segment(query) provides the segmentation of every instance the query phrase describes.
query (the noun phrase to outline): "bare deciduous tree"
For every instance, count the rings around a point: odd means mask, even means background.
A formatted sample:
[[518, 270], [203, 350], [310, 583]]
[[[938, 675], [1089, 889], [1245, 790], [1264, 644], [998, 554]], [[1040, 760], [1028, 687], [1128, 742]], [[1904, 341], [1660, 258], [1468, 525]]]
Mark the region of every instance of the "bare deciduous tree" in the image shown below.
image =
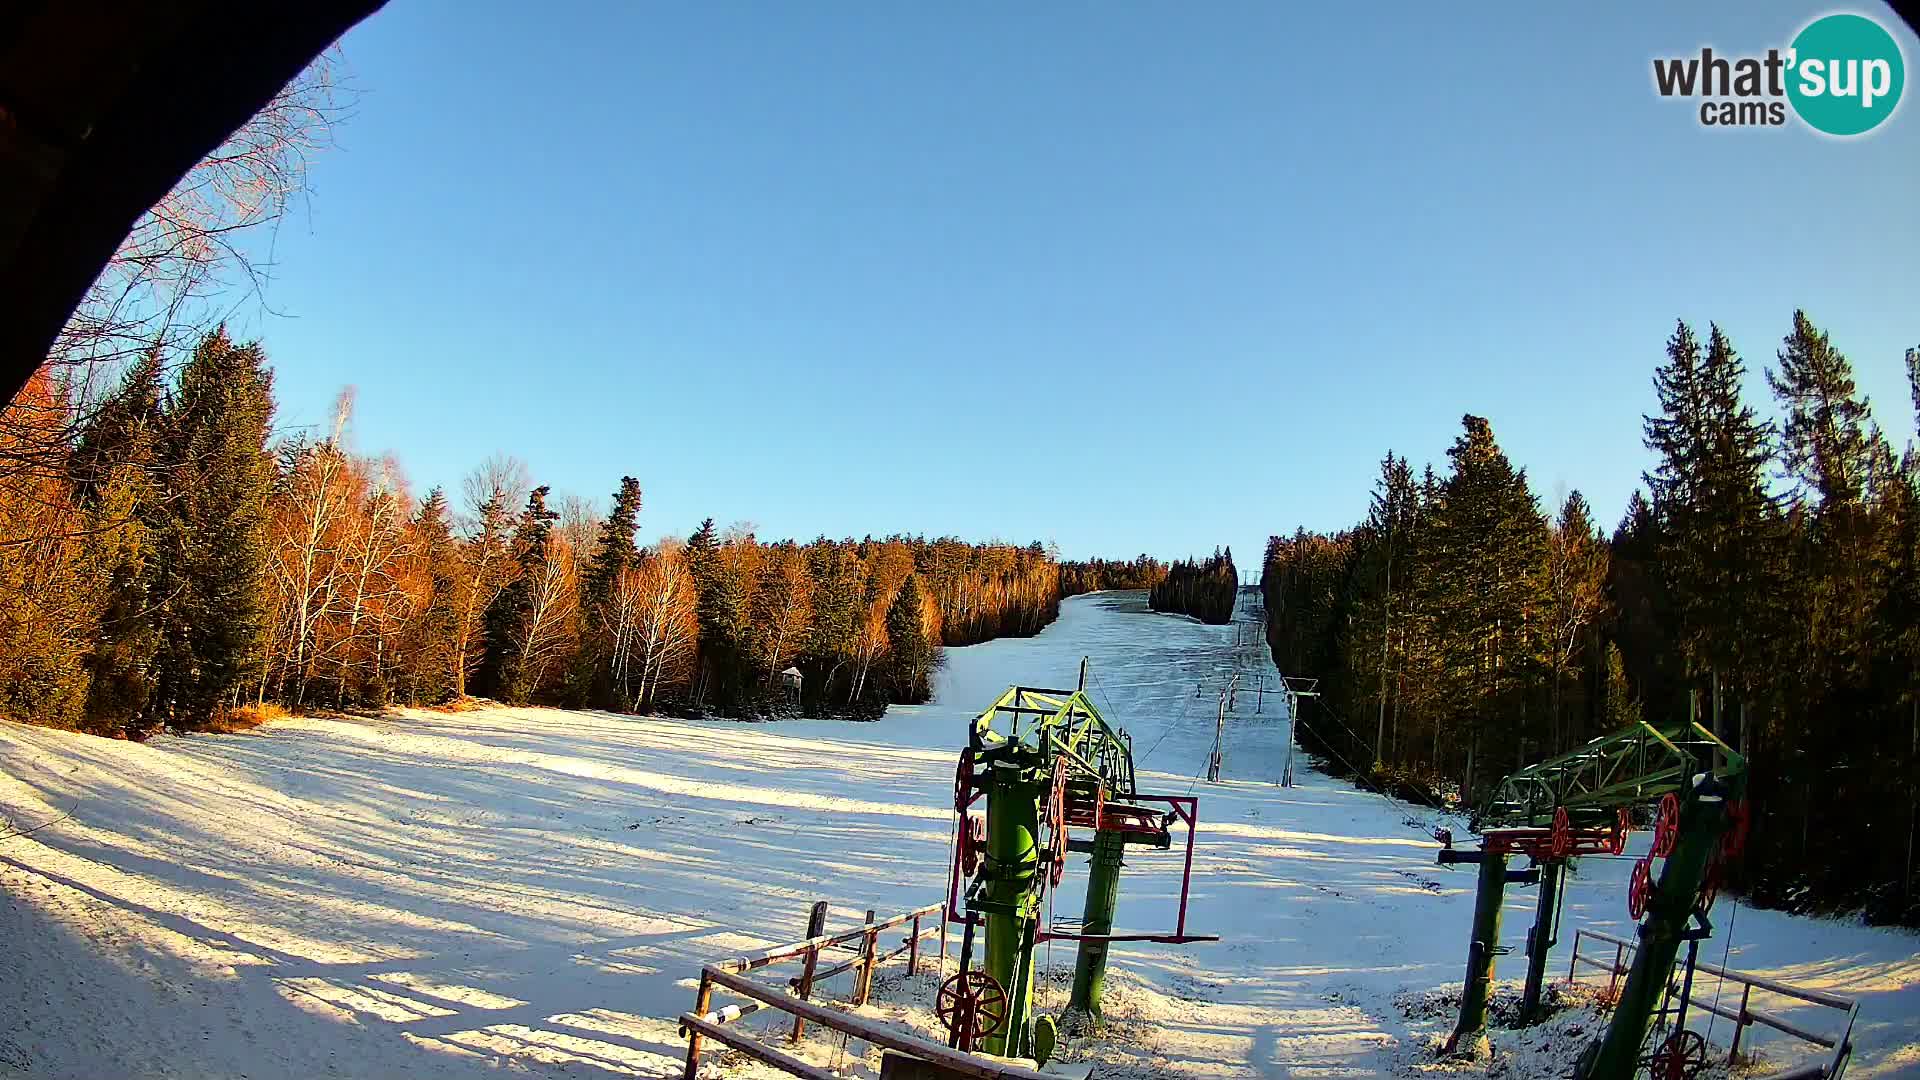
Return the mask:
[[555, 533], [549, 541], [545, 560], [533, 572], [526, 617], [512, 646], [527, 692], [532, 695], [545, 686], [547, 677], [571, 650], [576, 640], [574, 619], [577, 612], [576, 563], [571, 544], [563, 534]]
[[637, 706], [644, 711], [655, 703], [668, 680], [684, 678], [693, 665], [698, 634], [695, 587], [681, 546], [664, 541], [642, 561], [638, 568], [630, 572], [638, 608], [634, 640], [640, 679]]
[[1606, 543], [1594, 530], [1585, 498], [1577, 490], [1569, 494], [1548, 535], [1547, 600], [1548, 662], [1551, 678], [1550, 736], [1555, 753], [1565, 744], [1561, 705], [1561, 689], [1564, 677], [1582, 650], [1584, 632], [1598, 621], [1608, 608], [1605, 591], [1610, 556]]
[[468, 512], [461, 524], [466, 539], [456, 592], [452, 650], [454, 657], [454, 688], [456, 696], [465, 696], [468, 679], [483, 657], [482, 625], [486, 611], [512, 577], [511, 552], [514, 507], [524, 502], [532, 486], [524, 463], [509, 455], [495, 454], [465, 478], [463, 486]]
[[77, 369], [83, 387], [96, 365], [175, 348], [204, 331], [236, 306], [227, 289], [240, 286], [239, 298], [262, 299], [271, 260], [271, 229], [306, 191], [310, 159], [333, 144], [334, 131], [348, 110], [338, 50], [329, 50], [292, 81], [219, 148], [192, 168], [172, 191], [136, 222], [55, 342], [49, 361]]

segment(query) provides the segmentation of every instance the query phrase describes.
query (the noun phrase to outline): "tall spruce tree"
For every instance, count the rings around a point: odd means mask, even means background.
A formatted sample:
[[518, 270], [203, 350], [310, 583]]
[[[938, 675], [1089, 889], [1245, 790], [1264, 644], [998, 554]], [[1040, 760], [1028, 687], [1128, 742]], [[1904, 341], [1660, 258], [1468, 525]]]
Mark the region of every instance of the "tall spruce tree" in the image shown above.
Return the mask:
[[1673, 597], [1677, 639], [1708, 690], [1713, 728], [1726, 735], [1724, 683], [1730, 682], [1747, 696], [1758, 693], [1768, 674], [1770, 649], [1781, 618], [1777, 577], [1782, 547], [1779, 514], [1766, 488], [1765, 473], [1771, 459], [1773, 430], [1740, 397], [1746, 368], [1722, 330], [1713, 325], [1704, 355], [1691, 329], [1682, 321], [1668, 343], [1667, 360], [1654, 377], [1662, 414], [1644, 418], [1646, 443], [1661, 459], [1646, 477], [1664, 544], [1660, 559]]
[[587, 686], [585, 696], [592, 705], [624, 711], [633, 707], [625, 687], [616, 686], [613, 674], [612, 608], [621, 576], [638, 565], [640, 555], [635, 541], [643, 496], [637, 478], [624, 476], [614, 496], [613, 504], [599, 531], [597, 544], [579, 586], [583, 630], [578, 673]]
[[689, 575], [693, 581], [696, 594], [696, 615], [699, 633], [697, 671], [693, 692], [694, 706], [703, 707], [714, 687], [717, 670], [723, 663], [730, 629], [722, 603], [720, 581], [719, 540], [714, 521], [710, 516], [688, 538], [685, 552]]
[[803, 673], [803, 707], [811, 712], [834, 698], [834, 689], [847, 666], [854, 658], [863, 608], [864, 579], [858, 559], [850, 547], [820, 537], [807, 550], [808, 571], [812, 582], [812, 618], [808, 643], [801, 665]]
[[99, 408], [83, 430], [74, 455], [73, 474], [76, 499], [86, 517], [88, 545], [102, 579], [97, 614], [98, 628], [85, 661], [89, 674], [86, 714], [89, 729], [113, 732], [137, 721], [152, 694], [152, 660], [160, 643], [151, 611], [154, 544], [162, 510], [155, 457], [160, 429], [163, 379], [159, 354], [150, 353], [130, 369], [115, 394]]
[[411, 704], [436, 704], [455, 696], [463, 662], [456, 645], [459, 620], [460, 556], [453, 532], [449, 507], [443, 490], [435, 486], [422, 501], [411, 522], [414, 543], [412, 557], [424, 571], [428, 581], [425, 598], [407, 621], [404, 643], [409, 667], [403, 692]]
[[1823, 510], [1836, 511], [1857, 506], [1863, 494], [1871, 451], [1869, 402], [1858, 396], [1851, 364], [1829, 341], [1829, 335], [1812, 324], [1804, 311], [1794, 311], [1792, 328], [1778, 353], [1779, 369], [1766, 371], [1767, 381], [1786, 413], [1779, 440], [1781, 464], [1801, 495], [1816, 495]]
[[265, 447], [274, 407], [271, 374], [259, 345], [233, 343], [222, 327], [203, 338], [183, 370], [161, 419], [157, 458], [169, 491], [157, 530], [150, 595], [157, 599], [158, 646], [150, 716], [182, 726], [199, 726], [259, 686], [269, 625], [264, 585], [268, 556], [265, 515], [275, 467]]
[[1817, 683], [1840, 682], [1856, 686], [1867, 677], [1876, 629], [1873, 622], [1880, 576], [1871, 555], [1875, 541], [1872, 511], [1866, 504], [1872, 479], [1886, 471], [1875, 463], [1892, 458], [1872, 426], [1868, 400], [1858, 396], [1850, 363], [1802, 311], [1797, 311], [1778, 355], [1780, 368], [1766, 377], [1784, 413], [1779, 442], [1781, 464], [1800, 503], [1789, 530], [1796, 563], [1806, 569], [1792, 576], [1789, 591], [1796, 623], [1806, 628], [1806, 674]]
[[893, 700], [908, 703], [924, 702], [931, 696], [930, 675], [937, 662], [937, 644], [926, 634], [922, 594], [916, 574], [909, 574], [895, 595], [886, 615], [888, 642], [886, 669], [893, 691]]
[[546, 563], [553, 522], [559, 515], [546, 506], [550, 487], [543, 485], [531, 490], [512, 542], [516, 572], [486, 612], [487, 653], [475, 680], [483, 691], [511, 703], [526, 702], [535, 688], [528, 683], [529, 674], [520, 651], [527, 623], [531, 617], [536, 576], [541, 573]]
[[1452, 470], [1441, 485], [1434, 539], [1433, 581], [1450, 709], [1466, 732], [1465, 787], [1471, 793], [1485, 771], [1477, 772], [1480, 742], [1490, 734], [1513, 755], [1501, 765], [1525, 763], [1529, 736], [1539, 746], [1525, 712], [1524, 683], [1541, 669], [1546, 647], [1541, 616], [1547, 544], [1547, 526], [1522, 470], [1516, 469], [1499, 446], [1487, 419], [1467, 414], [1462, 421], [1464, 430], [1448, 452]]
[[[1348, 635], [1349, 667], [1369, 685], [1373, 694], [1376, 729], [1371, 755], [1376, 765], [1386, 763], [1387, 724], [1391, 682], [1392, 645], [1400, 608], [1404, 608], [1410, 541], [1417, 516], [1418, 491], [1408, 461], [1389, 452], [1383, 462], [1370, 501], [1368, 516], [1356, 535], [1355, 616]], [[1401, 594], [1396, 595], [1396, 574]]]

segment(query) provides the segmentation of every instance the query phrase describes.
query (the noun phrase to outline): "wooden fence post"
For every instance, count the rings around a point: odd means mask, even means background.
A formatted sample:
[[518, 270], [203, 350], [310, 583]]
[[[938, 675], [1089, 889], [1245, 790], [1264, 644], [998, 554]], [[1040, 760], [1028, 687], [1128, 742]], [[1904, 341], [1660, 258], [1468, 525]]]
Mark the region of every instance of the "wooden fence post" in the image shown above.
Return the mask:
[[[806, 1001], [810, 994], [819, 955], [819, 948], [816, 944], [808, 949], [798, 991], [799, 998]], [[828, 908], [828, 902], [823, 900], [814, 903], [810, 911], [805, 936], [809, 940], [823, 936]], [[796, 1014], [791, 1038], [796, 1043], [804, 1036], [805, 1018]]]
[[[684, 1080], [696, 1080], [701, 1049], [702, 1035], [698, 1030], [690, 1028], [688, 1032], [688, 1046], [684, 1076]], [[697, 993], [694, 1012], [702, 1017], [711, 1010], [712, 980], [703, 969]]]
[[1729, 1066], [1737, 1060], [1743, 1033], [1745, 1028], [1749, 1022], [1748, 1015], [1748, 1007], [1752, 986], [1746, 983], [1743, 987], [1742, 997], [1738, 1012], [1735, 1031], [1731, 1041], [1728, 1060]]
[[864, 959], [857, 982], [853, 1003], [856, 1007], [866, 1004], [870, 993], [875, 969], [878, 961], [878, 930], [873, 927], [877, 917], [876, 909], [867, 909], [865, 922], [868, 928], [864, 936], [862, 949]]
[[916, 974], [919, 943], [921, 932], [921, 917], [916, 914], [911, 924], [911, 937], [909, 943], [907, 972], [909, 976]]

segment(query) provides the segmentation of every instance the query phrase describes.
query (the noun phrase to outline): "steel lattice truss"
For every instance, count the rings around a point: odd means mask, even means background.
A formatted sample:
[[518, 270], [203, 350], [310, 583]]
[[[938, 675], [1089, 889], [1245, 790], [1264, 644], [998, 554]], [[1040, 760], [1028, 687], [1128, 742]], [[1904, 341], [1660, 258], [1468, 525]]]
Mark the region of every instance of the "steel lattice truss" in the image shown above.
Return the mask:
[[1611, 823], [1620, 807], [1646, 802], [1668, 792], [1682, 792], [1689, 777], [1708, 770], [1725, 777], [1745, 770], [1744, 758], [1698, 723], [1689, 723], [1662, 730], [1642, 721], [1613, 734], [1596, 739], [1581, 747], [1505, 777], [1479, 812], [1479, 828], [1536, 827], [1551, 825], [1556, 808], [1564, 806], [1576, 827], [1595, 828]]
[[[972, 741], [977, 753], [991, 760], [991, 749], [1024, 739], [1039, 746], [1041, 762], [1052, 761], [1056, 755], [1064, 755], [1073, 770], [1072, 785], [1091, 789], [1103, 781], [1110, 797], [1127, 798], [1136, 794], [1130, 737], [1110, 726], [1084, 692], [1013, 686], [974, 720]], [[1004, 717], [1007, 730], [996, 731], [993, 724]]]

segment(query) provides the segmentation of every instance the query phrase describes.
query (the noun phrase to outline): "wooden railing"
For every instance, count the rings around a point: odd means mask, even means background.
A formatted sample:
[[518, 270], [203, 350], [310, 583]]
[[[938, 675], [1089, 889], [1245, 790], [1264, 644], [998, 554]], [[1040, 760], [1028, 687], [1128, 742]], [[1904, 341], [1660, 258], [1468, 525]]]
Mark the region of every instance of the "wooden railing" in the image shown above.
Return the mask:
[[[695, 1080], [704, 1039], [710, 1039], [807, 1080], [835, 1080], [832, 1073], [727, 1025], [761, 1009], [774, 1008], [794, 1017], [790, 1040], [799, 1041], [809, 1020], [880, 1046], [935, 1062], [985, 1080], [1041, 1080], [1038, 1073], [978, 1058], [808, 1000], [816, 984], [841, 973], [857, 972], [850, 1000], [856, 1007], [868, 1002], [876, 968], [905, 955], [908, 975], [918, 971], [921, 941], [938, 935], [942, 970], [947, 952], [944, 903], [935, 903], [879, 921], [870, 909], [862, 925], [833, 936], [823, 933], [828, 907], [823, 900], [812, 905], [805, 939], [755, 954], [707, 964], [703, 968], [693, 1010], [680, 1017], [681, 1030], [688, 1040], [684, 1080]], [[785, 989], [746, 978], [748, 972], [779, 963], [802, 962], [801, 975], [790, 979]], [[881, 952], [880, 934], [909, 923], [910, 928], [898, 946]], [[747, 999], [745, 1003], [714, 1010], [711, 999], [716, 989]], [[852, 948], [856, 955], [822, 968], [823, 950]]]
[[[1735, 1023], [1728, 1061], [1736, 1059], [1747, 1027], [1756, 1023], [1831, 1051], [1825, 1061], [1810, 1063], [1770, 1077], [1764, 1080], [1835, 1080], [1842, 1076], [1852, 1050], [1850, 1036], [1859, 1011], [1858, 1000], [1790, 984], [1700, 961], [1695, 969], [1741, 985], [1738, 1007], [1732, 1007], [1689, 993], [1687, 1003]], [[1600, 931], [1579, 929], [1575, 932], [1567, 982], [1574, 982], [1582, 966], [1609, 972], [1608, 998], [1616, 994], [1619, 981], [1629, 973], [1635, 943]], [[1844, 1023], [1835, 1035], [1809, 1030], [1775, 1013], [1750, 1006], [1754, 988], [1845, 1013]], [[1615, 948], [1610, 959], [1581, 953], [1582, 940], [1592, 939]], [[1670, 984], [1669, 993], [1678, 996], [1679, 988]]]

